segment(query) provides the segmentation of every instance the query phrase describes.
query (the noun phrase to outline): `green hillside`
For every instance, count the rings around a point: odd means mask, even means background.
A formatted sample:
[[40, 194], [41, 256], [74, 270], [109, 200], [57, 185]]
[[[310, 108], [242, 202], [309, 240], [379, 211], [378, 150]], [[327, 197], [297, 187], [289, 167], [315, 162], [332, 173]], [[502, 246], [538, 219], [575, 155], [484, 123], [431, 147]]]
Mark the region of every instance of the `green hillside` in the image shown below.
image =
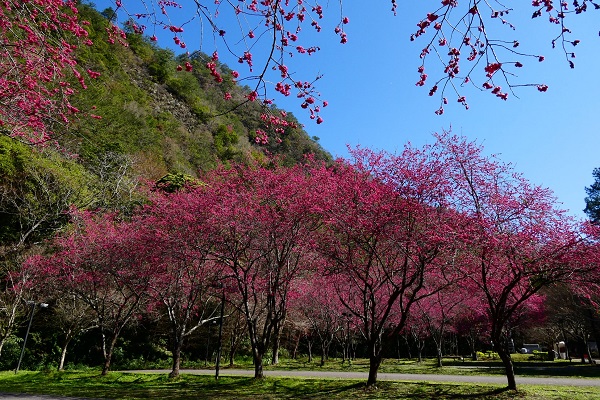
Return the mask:
[[[243, 100], [249, 90], [227, 79], [222, 83], [216, 83], [205, 66], [210, 57], [200, 53], [193, 54], [190, 61], [194, 67], [192, 72], [178, 71], [176, 67], [188, 61], [138, 35], [132, 34], [128, 37], [129, 47], [108, 43], [106, 33], [110, 9], [99, 13], [89, 5], [80, 5], [80, 19], [90, 21], [89, 31], [93, 46], [83, 46], [78, 50], [77, 59], [81, 69], [96, 71], [102, 74], [96, 79], [86, 79], [87, 89], [81, 89], [72, 100], [73, 105], [82, 111], [81, 116], [67, 127], [56, 126], [59, 148], [33, 148], [6, 137], [0, 137], [0, 256], [14, 255], [50, 236], [66, 222], [64, 211], [71, 205], [86, 209], [128, 209], [141, 201], [137, 189], [141, 181], [154, 182], [167, 174], [197, 176], [199, 171], [210, 169], [221, 163], [266, 159], [267, 155], [281, 155], [285, 163], [294, 163], [313, 153], [317, 159], [328, 160], [332, 157], [301, 128], [287, 128], [280, 141], [273, 139], [265, 147], [254, 144], [256, 129], [265, 129], [259, 116], [266, 111], [262, 104], [248, 102], [235, 109], [236, 101]], [[227, 66], [216, 64], [225, 77], [230, 71]], [[231, 93], [232, 101], [224, 100], [225, 91]], [[281, 112], [272, 106], [268, 111], [277, 115]]]

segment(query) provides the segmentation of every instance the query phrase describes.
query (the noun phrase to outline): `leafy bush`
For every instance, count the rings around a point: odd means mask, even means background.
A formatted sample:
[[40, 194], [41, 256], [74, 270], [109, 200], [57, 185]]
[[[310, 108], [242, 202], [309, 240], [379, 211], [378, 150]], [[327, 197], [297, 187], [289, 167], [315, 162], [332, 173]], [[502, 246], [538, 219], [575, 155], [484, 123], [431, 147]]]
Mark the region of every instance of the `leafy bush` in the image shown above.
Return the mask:
[[490, 351], [483, 352], [479, 351], [477, 353], [477, 358], [480, 360], [494, 360], [499, 359], [499, 356], [497, 352], [494, 352], [490, 350]]

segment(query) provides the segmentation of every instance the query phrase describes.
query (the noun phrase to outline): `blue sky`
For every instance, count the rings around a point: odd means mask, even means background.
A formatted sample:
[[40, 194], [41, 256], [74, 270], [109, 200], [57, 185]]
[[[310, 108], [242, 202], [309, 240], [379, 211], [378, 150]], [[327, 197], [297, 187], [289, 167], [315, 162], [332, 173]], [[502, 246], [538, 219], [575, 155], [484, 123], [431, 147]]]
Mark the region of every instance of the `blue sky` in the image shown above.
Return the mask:
[[[470, 106], [469, 111], [457, 103], [455, 94], [448, 94], [449, 103], [441, 117], [433, 113], [439, 106], [439, 97], [427, 96], [430, 85], [417, 88], [419, 55], [426, 42], [421, 38], [412, 43], [408, 38], [416, 29], [416, 23], [438, 5], [438, 1], [420, 1], [403, 9], [404, 1], [399, 1], [398, 16], [391, 14], [389, 1], [365, 2], [346, 0], [341, 12], [337, 1], [324, 2], [323, 32], [316, 34], [307, 24], [301, 34], [302, 46], [318, 45], [322, 50], [309, 57], [295, 56], [289, 70], [304, 81], [323, 73], [317, 87], [329, 104], [321, 114], [325, 122], [319, 126], [310, 120], [296, 99], [273, 95], [278, 106], [291, 111], [304, 124], [309, 135], [319, 137], [323, 147], [336, 156], [347, 156], [346, 146], [358, 145], [391, 152], [400, 150], [407, 141], [417, 145], [433, 141], [432, 133], [449, 129], [483, 145], [487, 154], [499, 154], [500, 160], [511, 164], [531, 182], [551, 188], [564, 208], [577, 217], [583, 218], [585, 187], [592, 183], [592, 170], [600, 165], [597, 153], [600, 143], [599, 117], [600, 113], [600, 46], [598, 10], [571, 17], [572, 39], [580, 39], [581, 43], [576, 47], [576, 69], [570, 69], [561, 50], [551, 48], [550, 40], [558, 33], [545, 17], [531, 20], [531, 2], [513, 1], [508, 3], [522, 3], [506, 18], [518, 28], [514, 32], [505, 26], [493, 26], [508, 40], [519, 39], [521, 51], [545, 55], [545, 62], [527, 61], [512, 83], [546, 83], [550, 90], [541, 94], [534, 88], [516, 88], [516, 97], [510, 95], [509, 101], [503, 101], [486, 92], [470, 89], [463, 92]], [[205, 26], [203, 34], [199, 25], [189, 25], [183, 35], [190, 50], [199, 49], [211, 54], [216, 44], [221, 60], [242, 73], [247, 72], [232, 58], [227, 56], [224, 46], [214, 39]], [[345, 26], [349, 42], [342, 46], [333, 31], [340, 15], [348, 16], [351, 22]], [[233, 35], [240, 30], [223, 15], [219, 21]], [[171, 36], [160, 36], [160, 45], [167, 46], [172, 43]], [[108, 0], [96, 1], [99, 9], [109, 4]], [[255, 49], [255, 64], [259, 65], [260, 49]], [[437, 74], [428, 70], [431, 78]]]

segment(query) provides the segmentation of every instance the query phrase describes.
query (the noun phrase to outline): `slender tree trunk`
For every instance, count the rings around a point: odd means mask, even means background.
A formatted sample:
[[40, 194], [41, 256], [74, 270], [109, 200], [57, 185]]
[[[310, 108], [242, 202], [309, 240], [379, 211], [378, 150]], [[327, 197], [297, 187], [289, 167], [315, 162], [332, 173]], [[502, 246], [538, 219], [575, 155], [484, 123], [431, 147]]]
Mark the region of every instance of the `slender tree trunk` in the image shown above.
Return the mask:
[[[254, 379], [261, 379], [264, 377], [263, 368], [263, 361], [269, 341], [269, 337], [259, 337], [258, 332], [257, 334], [256, 320], [247, 319], [248, 333], [249, 339], [251, 344], [255, 374]], [[249, 313], [245, 314], [248, 315]]]
[[281, 332], [278, 331], [275, 335], [272, 346], [272, 356], [271, 365], [277, 365], [279, 361], [279, 353], [281, 341]]
[[409, 340], [408, 336], [406, 335], [402, 335], [403, 338], [406, 344], [408, 359], [411, 360], [412, 360], [411, 346]]
[[332, 341], [333, 341], [333, 335], [329, 335], [328, 333], [322, 333], [324, 334], [319, 334], [319, 338], [321, 350], [320, 366], [323, 367], [328, 359], [328, 355], [330, 346]]
[[591, 365], [593, 363], [592, 354], [589, 346], [589, 342], [587, 341], [586, 340], [585, 345], [586, 352], [588, 356], [588, 361]]
[[71, 330], [67, 332], [65, 340], [62, 347], [60, 360], [59, 362], [58, 371], [60, 371], [64, 370], [64, 365], [66, 357], [67, 351], [68, 346], [72, 338], [71, 334]]
[[108, 374], [110, 367], [112, 359], [113, 352], [117, 341], [118, 335], [116, 334], [112, 336], [109, 346], [106, 348], [105, 346], [105, 353], [104, 359], [105, 357], [104, 363], [101, 374], [104, 376]]
[[248, 318], [247, 322], [249, 330], [248, 332], [252, 350], [254, 368], [255, 370], [255, 379], [261, 379], [264, 377], [263, 368], [263, 360], [264, 356], [268, 342], [260, 342], [261, 338], [258, 337], [256, 326], [256, 321], [249, 320]]
[[294, 359], [294, 361], [297, 357], [297, 351], [299, 346], [301, 335], [297, 335], [293, 351], [292, 355], [292, 359]]
[[6, 340], [7, 339], [3, 337], [3, 338], [0, 339], [0, 358], [2, 354], [2, 351], [4, 344]]
[[470, 349], [471, 347], [472, 359], [473, 361], [477, 361], [478, 359], [478, 357], [476, 349], [476, 339], [475, 335], [470, 333], [468, 339], [467, 339], [469, 343]]
[[234, 366], [235, 355], [237, 348], [237, 342], [234, 337], [234, 334], [232, 333], [230, 346], [229, 353], [229, 366], [232, 367]]
[[[503, 346], [499, 345], [498, 344], [497, 349], [498, 354], [502, 361], [504, 366], [508, 384], [508, 389], [513, 390], [517, 390], [514, 369], [512, 359], [509, 353], [505, 350]], [[501, 343], [499, 338], [497, 343]]]
[[308, 353], [308, 363], [311, 363], [312, 361], [312, 341], [310, 340], [307, 341]]
[[440, 344], [438, 344], [436, 345], [437, 351], [437, 367], [441, 368], [442, 366], [443, 368], [442, 359], [442, 349]]
[[419, 340], [417, 343], [418, 359], [418, 363], [421, 364], [423, 360], [422, 355], [422, 351], [424, 347], [424, 342]]
[[112, 356], [114, 351], [117, 344], [117, 340], [119, 337], [119, 333], [113, 333], [111, 337], [110, 342], [107, 348], [106, 343], [106, 337], [103, 331], [102, 336], [102, 348], [104, 351], [104, 364], [102, 367], [102, 375], [106, 375], [110, 369], [110, 364], [112, 360]]

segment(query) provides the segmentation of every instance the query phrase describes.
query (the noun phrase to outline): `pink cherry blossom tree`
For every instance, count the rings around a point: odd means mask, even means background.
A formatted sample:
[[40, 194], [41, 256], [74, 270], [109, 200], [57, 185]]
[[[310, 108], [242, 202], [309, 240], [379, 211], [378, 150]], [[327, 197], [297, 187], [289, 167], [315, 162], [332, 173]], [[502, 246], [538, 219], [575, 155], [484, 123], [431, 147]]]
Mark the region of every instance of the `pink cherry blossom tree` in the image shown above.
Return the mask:
[[18, 259], [14, 262], [6, 260], [0, 264], [0, 357], [6, 343], [11, 337], [24, 319], [25, 315], [23, 308], [24, 302], [30, 300], [38, 293], [32, 292], [33, 282], [36, 281], [36, 271], [29, 268]]
[[138, 239], [136, 225], [123, 222], [110, 215], [95, 215], [85, 212], [74, 213], [75, 223], [73, 232], [57, 238], [55, 242], [58, 251], [48, 258], [38, 258], [30, 263], [43, 276], [60, 281], [64, 290], [89, 306], [92, 311], [101, 334], [101, 343], [104, 360], [102, 370], [103, 375], [108, 373], [117, 341], [124, 327], [129, 324], [147, 299], [146, 294], [149, 288], [152, 268], [152, 260], [145, 257], [144, 246]]
[[75, 1], [67, 0], [8, 0], [0, 3], [0, 133], [34, 144], [45, 143], [53, 137], [54, 129], [69, 122], [80, 110], [72, 106], [69, 99], [76, 90], [69, 82], [68, 75], [73, 76], [85, 88], [84, 74], [94, 78], [99, 75], [92, 70], [84, 71], [77, 65], [75, 53], [78, 45], [92, 45], [85, 28], [86, 22], [79, 20]]
[[[356, 159], [354, 165], [339, 163], [327, 171], [329, 191], [322, 197], [328, 208], [324, 210], [325, 225], [319, 249], [329, 261], [326, 272], [331, 278], [332, 286], [346, 309], [358, 322], [358, 327], [366, 342], [370, 364], [367, 385], [375, 385], [382, 358], [382, 336], [385, 330], [396, 336], [404, 329], [411, 310], [417, 302], [435, 293], [452, 282], [452, 250], [455, 245], [453, 231], [454, 213], [439, 206], [444, 182], [438, 181], [434, 172], [443, 165], [435, 162], [428, 153], [408, 147], [399, 157], [362, 150], [354, 151]], [[418, 181], [420, 176], [429, 177], [427, 181]]]
[[510, 332], [510, 324], [536, 296], [541, 289], [556, 282], [566, 280], [584, 270], [581, 265], [573, 262], [572, 253], [582, 243], [582, 237], [575, 225], [556, 205], [556, 200], [548, 189], [533, 185], [506, 165], [492, 157], [484, 157], [481, 146], [446, 133], [438, 136], [438, 144], [447, 158], [448, 174], [453, 183], [453, 191], [449, 197], [457, 211], [462, 213], [469, 223], [464, 225], [463, 236], [468, 243], [468, 250], [462, 253], [462, 266], [463, 279], [476, 287], [479, 296], [485, 299], [486, 313], [490, 321], [490, 338], [505, 367], [509, 389], [517, 389], [512, 361], [505, 344]]
[[221, 168], [202, 178], [206, 184], [191, 194], [200, 197], [210, 205], [207, 223], [211, 228], [208, 239], [212, 244], [211, 255], [223, 269], [223, 274], [231, 280], [236, 293], [231, 303], [245, 316], [252, 351], [256, 378], [263, 378], [263, 359], [270, 343], [278, 338], [287, 316], [290, 299], [297, 290], [296, 283], [301, 273], [312, 267], [314, 256], [306, 248], [312, 240], [312, 232], [321, 224], [315, 209], [319, 195], [311, 181], [311, 177], [303, 166], [285, 168], [276, 166], [266, 167], [256, 165], [248, 167], [238, 166], [229, 169]]
[[417, 351], [417, 361], [420, 365], [423, 361], [423, 353], [427, 340], [431, 335], [426, 322], [420, 315], [418, 312], [414, 312], [409, 315], [402, 333], [406, 338], [407, 345], [410, 346], [411, 341]]
[[[446, 291], [440, 291], [428, 297], [417, 303], [413, 310], [415, 319], [421, 319], [424, 323], [428, 333], [436, 346], [437, 367], [442, 367], [443, 349], [444, 340], [448, 332], [453, 329], [454, 318], [458, 317], [459, 307], [465, 299], [464, 299], [460, 290], [444, 290]], [[457, 285], [453, 287], [456, 289]]]
[[152, 194], [152, 202], [136, 214], [132, 223], [136, 226], [137, 238], [143, 245], [136, 248], [145, 253], [144, 258], [151, 260], [152, 268], [147, 294], [149, 298], [149, 307], [166, 316], [170, 327], [172, 362], [170, 377], [177, 377], [179, 373], [182, 347], [185, 339], [199, 328], [220, 318], [220, 293], [216, 290], [219, 283], [220, 272], [209, 255], [210, 244], [206, 240], [206, 220], [196, 215], [189, 215], [189, 192], [166, 194], [161, 192]]
[[472, 359], [476, 361], [478, 359], [477, 350], [478, 343], [489, 342], [489, 334], [490, 328], [489, 321], [486, 310], [485, 300], [480, 296], [473, 296], [475, 289], [466, 287], [463, 281], [460, 289], [470, 294], [460, 306], [457, 312], [457, 316], [453, 322], [453, 329], [466, 340], [469, 346]]
[[[342, 334], [346, 328], [345, 310], [339, 300], [331, 286], [330, 280], [320, 274], [306, 279], [302, 282], [303, 287], [299, 291], [301, 294], [293, 302], [292, 307], [298, 311], [308, 323], [308, 327], [312, 335], [316, 335], [320, 346], [321, 353], [320, 366], [324, 366], [329, 357], [330, 348], [338, 334]], [[344, 341], [344, 350], [348, 347]], [[344, 358], [348, 354], [344, 351]]]
[[84, 301], [70, 290], [69, 286], [64, 284], [64, 279], [58, 275], [54, 269], [46, 267], [48, 259], [40, 254], [29, 257], [23, 264], [19, 275], [25, 282], [29, 281], [26, 285], [29, 289], [29, 296], [51, 303], [50, 311], [51, 315], [51, 329], [59, 333], [60, 340], [59, 345], [61, 349], [58, 365], [58, 370], [63, 371], [70, 343], [79, 335], [90, 330], [99, 328], [94, 310]]

